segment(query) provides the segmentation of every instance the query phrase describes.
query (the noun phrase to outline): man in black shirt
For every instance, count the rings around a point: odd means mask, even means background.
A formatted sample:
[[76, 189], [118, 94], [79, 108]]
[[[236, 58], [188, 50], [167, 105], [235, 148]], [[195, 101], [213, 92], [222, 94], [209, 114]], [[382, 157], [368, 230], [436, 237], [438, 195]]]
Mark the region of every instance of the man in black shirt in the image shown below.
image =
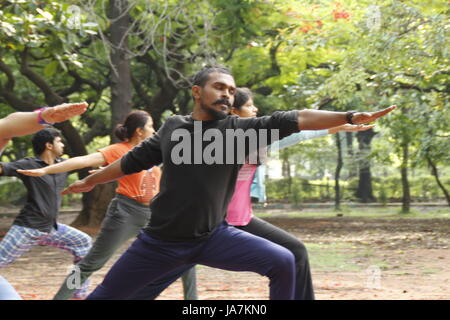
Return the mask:
[[[163, 275], [198, 264], [236, 271], [253, 271], [270, 278], [270, 299], [293, 299], [295, 275], [293, 254], [285, 248], [227, 225], [224, 221], [228, 204], [233, 193], [238, 172], [242, 164], [242, 153], [235, 144], [228, 144], [230, 135], [238, 140], [240, 133], [245, 135], [247, 131], [256, 130], [259, 140], [265, 140], [269, 145], [273, 136], [280, 139], [300, 130], [314, 130], [330, 128], [350, 122], [357, 124], [370, 122], [391, 111], [394, 107], [373, 113], [348, 113], [311, 110], [276, 112], [271, 116], [256, 118], [240, 118], [228, 115], [228, 109], [232, 105], [236, 86], [233, 77], [226, 69], [214, 67], [201, 70], [195, 77], [192, 93], [195, 102], [193, 114], [186, 116], [176, 116], [169, 118], [155, 135], [103, 170], [71, 185], [64, 193], [89, 191], [97, 184], [114, 180], [126, 174], [130, 174], [163, 163], [164, 167], [159, 194], [153, 200], [151, 205], [152, 219], [138, 238], [116, 263], [88, 299], [127, 299], [148, 283], [153, 282]], [[252, 146], [248, 139], [244, 139], [243, 157], [260, 147]], [[208, 155], [212, 144], [216, 144], [213, 160]]]
[[[8, 163], [0, 163], [0, 175], [9, 176], [14, 176], [22, 180], [27, 190], [27, 200], [8, 232], [0, 243], [0, 268], [12, 262], [35, 245], [48, 245], [60, 248], [70, 252], [74, 257], [75, 264], [86, 255], [91, 246], [91, 238], [85, 233], [64, 224], [56, 223], [61, 201], [60, 191], [64, 189], [67, 178], [67, 173], [62, 173], [36, 177], [27, 176], [17, 173], [16, 169], [32, 169], [41, 168], [60, 161], [64, 146], [59, 131], [53, 128], [46, 128], [36, 133], [33, 137], [32, 143], [36, 157], [23, 159]], [[78, 297], [83, 297], [87, 294], [88, 284], [84, 284], [77, 293]]]

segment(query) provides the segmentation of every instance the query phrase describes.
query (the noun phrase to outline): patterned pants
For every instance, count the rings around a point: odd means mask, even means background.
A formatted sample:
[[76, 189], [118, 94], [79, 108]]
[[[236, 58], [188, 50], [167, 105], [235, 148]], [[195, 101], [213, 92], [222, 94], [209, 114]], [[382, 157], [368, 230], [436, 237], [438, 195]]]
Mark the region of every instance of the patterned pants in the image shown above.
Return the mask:
[[[83, 232], [64, 224], [57, 223], [57, 228], [49, 232], [43, 232], [36, 229], [13, 225], [0, 243], [0, 268], [11, 263], [33, 247], [37, 245], [44, 246], [51, 246], [65, 250], [71, 253], [74, 257], [74, 263], [80, 261], [89, 251], [92, 245], [91, 237]], [[88, 292], [89, 282], [84, 282], [74, 296], [80, 298], [84, 298]]]

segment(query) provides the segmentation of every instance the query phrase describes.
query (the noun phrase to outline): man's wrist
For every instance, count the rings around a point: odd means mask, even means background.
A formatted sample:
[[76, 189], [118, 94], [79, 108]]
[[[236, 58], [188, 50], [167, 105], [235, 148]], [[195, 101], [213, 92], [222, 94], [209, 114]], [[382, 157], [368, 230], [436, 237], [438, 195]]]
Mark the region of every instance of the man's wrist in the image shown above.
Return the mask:
[[355, 123], [353, 121], [353, 117], [356, 112], [357, 114], [357, 111], [347, 111], [346, 114], [346, 120], [348, 124], [354, 125]]

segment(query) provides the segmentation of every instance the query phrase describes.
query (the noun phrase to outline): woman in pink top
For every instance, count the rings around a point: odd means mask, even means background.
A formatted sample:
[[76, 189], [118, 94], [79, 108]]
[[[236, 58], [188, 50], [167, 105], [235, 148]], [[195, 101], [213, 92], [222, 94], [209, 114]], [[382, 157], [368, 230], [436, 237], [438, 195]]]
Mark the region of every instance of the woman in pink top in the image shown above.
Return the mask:
[[[240, 169], [233, 196], [229, 205], [226, 219], [229, 224], [255, 235], [271, 241], [288, 249], [294, 254], [296, 265], [296, 273], [295, 300], [314, 300], [314, 292], [306, 247], [299, 239], [285, 231], [259, 218], [253, 216], [250, 195], [250, 189], [257, 165], [246, 164]], [[334, 133], [341, 131], [359, 131], [366, 130], [374, 126], [350, 125], [349, 124], [326, 130], [310, 131], [303, 131], [293, 134], [270, 146], [269, 148], [281, 149], [293, 144], [293, 141], [297, 142]], [[256, 117], [258, 109], [254, 106], [251, 91], [246, 88], [238, 88], [235, 95], [235, 101], [231, 111], [232, 114], [242, 117]]]

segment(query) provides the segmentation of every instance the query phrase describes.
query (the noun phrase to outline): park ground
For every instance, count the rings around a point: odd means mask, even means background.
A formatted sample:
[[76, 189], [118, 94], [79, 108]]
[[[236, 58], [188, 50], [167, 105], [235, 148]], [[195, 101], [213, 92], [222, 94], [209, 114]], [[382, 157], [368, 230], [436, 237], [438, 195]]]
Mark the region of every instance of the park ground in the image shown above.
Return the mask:
[[[450, 300], [450, 209], [443, 207], [414, 207], [412, 214], [399, 214], [396, 208], [343, 208], [343, 216], [339, 217], [330, 209], [274, 210], [256, 210], [257, 215], [295, 235], [304, 242], [309, 252], [316, 296], [320, 300], [387, 300], [410, 299], [427, 300], [431, 299]], [[36, 247], [11, 264], [1, 270], [1, 275], [8, 279], [25, 300], [42, 300], [51, 299], [71, 267], [71, 255], [56, 248]], [[215, 300], [228, 299], [259, 300], [268, 298], [268, 279], [257, 274], [245, 272], [230, 272], [197, 265], [197, 281], [199, 298], [203, 300]], [[114, 262], [133, 240], [129, 240], [102, 269], [91, 277], [91, 289], [101, 282], [104, 276]], [[179, 280], [161, 294], [160, 300], [178, 300], [183, 298], [181, 281]], [[12, 217], [0, 216], [0, 238], [7, 231], [12, 221]], [[75, 219], [76, 213], [61, 214], [60, 221], [69, 224]]]

